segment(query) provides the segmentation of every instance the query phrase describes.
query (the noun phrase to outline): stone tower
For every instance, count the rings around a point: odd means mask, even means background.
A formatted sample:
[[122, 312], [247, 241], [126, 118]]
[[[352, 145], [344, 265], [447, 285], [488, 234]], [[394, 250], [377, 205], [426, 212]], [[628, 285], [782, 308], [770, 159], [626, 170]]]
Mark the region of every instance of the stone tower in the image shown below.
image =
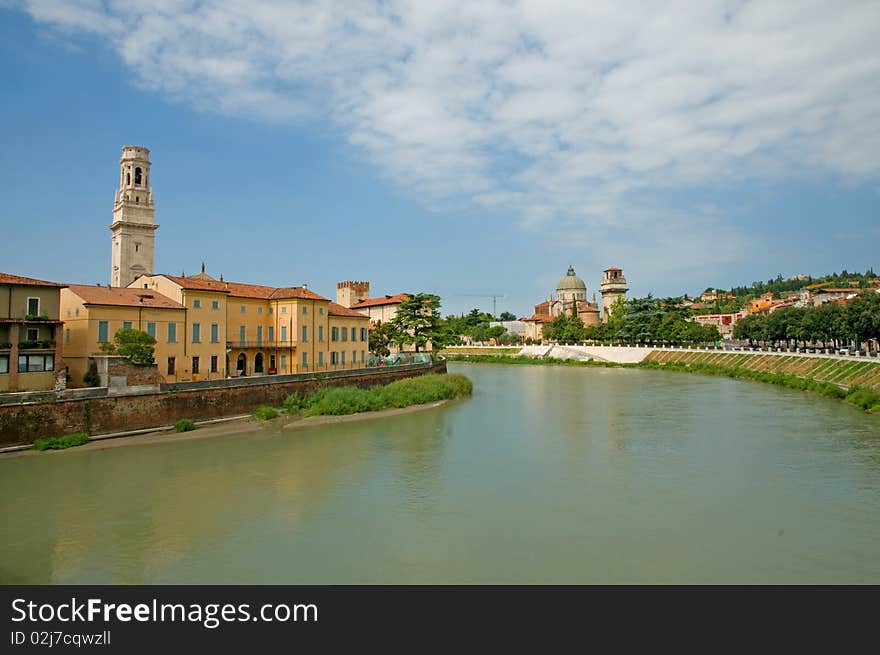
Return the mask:
[[137, 146], [124, 146], [120, 163], [120, 182], [114, 198], [113, 223], [109, 227], [111, 234], [111, 287], [125, 287], [141, 274], [153, 274], [155, 230], [159, 227], [155, 222], [155, 213], [153, 192], [149, 185], [150, 171], [149, 149]]
[[607, 322], [610, 315], [611, 307], [618, 297], [622, 297], [625, 299], [628, 288], [622, 269], [613, 267], [604, 270], [600, 290], [602, 298], [602, 318], [603, 322]]
[[369, 293], [370, 283], [365, 281], [345, 281], [337, 283], [337, 303], [345, 307], [349, 308], [369, 298]]

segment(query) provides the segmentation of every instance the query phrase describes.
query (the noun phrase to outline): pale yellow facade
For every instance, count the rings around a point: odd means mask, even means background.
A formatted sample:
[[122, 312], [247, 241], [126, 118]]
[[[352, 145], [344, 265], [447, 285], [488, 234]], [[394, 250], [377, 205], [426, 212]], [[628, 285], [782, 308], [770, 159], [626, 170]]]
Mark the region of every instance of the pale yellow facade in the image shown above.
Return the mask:
[[[154, 357], [160, 375], [167, 382], [185, 381], [193, 379], [188, 358], [191, 349], [185, 341], [186, 312], [185, 308], [113, 305], [88, 302], [76, 292], [83, 287], [72, 286], [62, 290], [61, 307], [64, 325], [65, 358], [71, 378], [70, 387], [80, 387], [87, 386], [83, 379], [89, 368], [89, 356], [101, 353], [102, 344], [112, 341], [115, 334], [122, 328], [130, 328], [150, 333], [155, 338]], [[100, 289], [118, 294], [123, 289]], [[218, 357], [223, 354], [219, 349], [215, 353]], [[86, 294], [93, 289], [80, 292]]]
[[346, 370], [365, 367], [369, 356], [368, 349], [369, 320], [367, 316], [341, 306], [303, 287], [277, 288], [216, 280], [203, 273], [195, 276], [183, 277], [163, 275], [141, 276], [129, 286], [156, 290], [185, 305], [189, 322], [214, 325], [218, 315], [222, 317], [218, 330], [224, 349], [224, 369], [229, 377]]

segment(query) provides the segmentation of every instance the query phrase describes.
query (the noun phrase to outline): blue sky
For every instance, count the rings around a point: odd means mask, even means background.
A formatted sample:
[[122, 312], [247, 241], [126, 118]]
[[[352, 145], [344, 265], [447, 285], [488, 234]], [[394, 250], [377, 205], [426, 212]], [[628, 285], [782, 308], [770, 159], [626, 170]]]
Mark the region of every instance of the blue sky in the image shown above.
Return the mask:
[[206, 260], [209, 273], [240, 281], [278, 285], [303, 284], [333, 298], [338, 279], [369, 279], [374, 293], [429, 290], [443, 296], [445, 313], [492, 308], [488, 294], [499, 294], [498, 309], [526, 316], [572, 263], [593, 292], [605, 266], [624, 267], [634, 295], [673, 295], [774, 277], [880, 267], [880, 44], [880, 7], [870, 2], [748, 3], [558, 3], [293, 3], [168, 0], [139, 4], [83, 0], [0, 2], [0, 54], [2, 61], [0, 177], [5, 245], [0, 270], [60, 281], [91, 283], [109, 281], [109, 225], [121, 145], [134, 144], [151, 148], [157, 213], [157, 272], [192, 273]]

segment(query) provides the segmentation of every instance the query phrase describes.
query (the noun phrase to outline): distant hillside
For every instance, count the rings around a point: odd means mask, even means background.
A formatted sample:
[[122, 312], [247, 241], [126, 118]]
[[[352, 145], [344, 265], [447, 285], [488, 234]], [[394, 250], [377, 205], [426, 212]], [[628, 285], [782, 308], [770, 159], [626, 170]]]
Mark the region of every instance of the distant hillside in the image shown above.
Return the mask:
[[871, 268], [864, 273], [843, 271], [817, 277], [807, 276], [799, 276], [795, 278], [785, 279], [780, 275], [773, 279], [753, 282], [750, 286], [740, 286], [731, 288], [730, 293], [740, 299], [744, 299], [748, 297], [757, 297], [768, 292], [772, 292], [777, 295], [788, 292], [796, 292], [810, 285], [823, 284], [830, 287], [845, 287], [850, 286], [850, 282], [859, 281], [859, 288], [867, 288], [869, 279], [878, 277]]

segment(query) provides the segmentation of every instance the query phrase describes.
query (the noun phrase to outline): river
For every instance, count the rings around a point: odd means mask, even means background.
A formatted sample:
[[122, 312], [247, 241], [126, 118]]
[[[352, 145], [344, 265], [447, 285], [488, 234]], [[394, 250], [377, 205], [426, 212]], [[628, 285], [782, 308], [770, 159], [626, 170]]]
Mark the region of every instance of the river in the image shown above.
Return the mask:
[[880, 419], [836, 401], [763, 384], [653, 370], [452, 364], [449, 372], [463, 372], [474, 380], [474, 397], [436, 409], [396, 417], [297, 430], [259, 428], [237, 435], [170, 443], [0, 459], [0, 582], [7, 583], [662, 583], [880, 583]]

